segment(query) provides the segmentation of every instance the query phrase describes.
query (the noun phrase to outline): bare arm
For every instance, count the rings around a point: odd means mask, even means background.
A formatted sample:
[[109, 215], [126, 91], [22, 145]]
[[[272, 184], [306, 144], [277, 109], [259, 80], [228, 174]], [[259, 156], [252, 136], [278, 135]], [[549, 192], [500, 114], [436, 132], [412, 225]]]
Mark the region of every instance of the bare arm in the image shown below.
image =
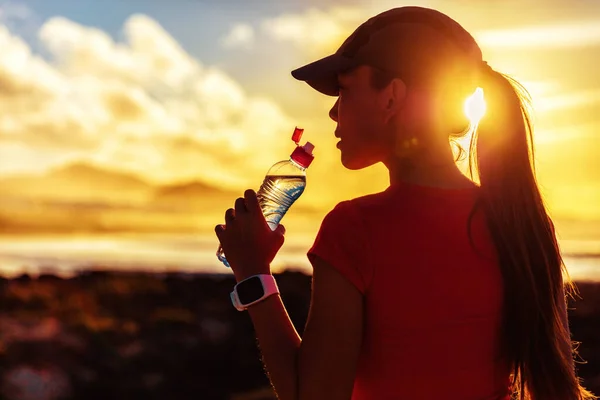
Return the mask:
[[252, 306], [248, 309], [255, 329], [263, 359], [270, 381], [279, 399], [284, 400], [296, 400], [297, 386], [297, 377], [296, 358], [301, 344], [301, 340], [290, 319], [279, 295], [273, 295], [263, 301]]
[[311, 304], [303, 340], [298, 335], [279, 296], [272, 296], [264, 301], [253, 306], [249, 310], [259, 342], [264, 362], [272, 384], [280, 400], [300, 400], [309, 399], [348, 400], [351, 396], [362, 335], [363, 311], [363, 298], [360, 292], [336, 270], [325, 262], [317, 258], [313, 263], [314, 268]]
[[314, 399], [347, 400], [351, 398], [359, 354], [362, 342], [364, 312], [363, 295], [335, 269], [319, 258], [315, 257], [311, 306], [299, 357], [300, 399]]

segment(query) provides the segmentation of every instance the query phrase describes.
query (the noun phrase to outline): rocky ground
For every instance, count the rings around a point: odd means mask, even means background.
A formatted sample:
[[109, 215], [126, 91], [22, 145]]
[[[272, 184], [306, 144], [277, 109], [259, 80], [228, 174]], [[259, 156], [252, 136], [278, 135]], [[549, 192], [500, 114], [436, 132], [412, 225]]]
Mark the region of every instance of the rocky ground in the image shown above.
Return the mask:
[[[274, 398], [263, 372], [250, 321], [247, 315], [239, 313], [229, 304], [229, 293], [233, 284], [233, 278], [201, 275], [157, 275], [122, 273], [90, 272], [68, 280], [46, 275], [33, 280], [27, 276], [0, 281], [0, 397], [8, 400], [99, 399], [152, 399], [265, 400]], [[600, 394], [600, 285], [579, 283], [582, 299], [571, 305], [570, 320], [574, 339], [582, 342], [579, 351], [586, 364], [577, 365], [586, 386]], [[299, 273], [286, 272], [277, 276], [283, 299], [297, 328], [301, 333], [306, 318], [310, 292], [310, 277]]]

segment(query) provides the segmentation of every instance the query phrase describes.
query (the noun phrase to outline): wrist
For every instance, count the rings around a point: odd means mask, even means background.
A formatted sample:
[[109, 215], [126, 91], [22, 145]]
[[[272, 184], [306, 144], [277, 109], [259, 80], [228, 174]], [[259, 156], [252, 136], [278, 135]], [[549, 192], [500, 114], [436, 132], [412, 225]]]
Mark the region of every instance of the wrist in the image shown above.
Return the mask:
[[238, 272], [234, 272], [234, 276], [236, 280], [236, 283], [238, 283], [253, 276], [258, 275], [272, 275], [269, 264], [258, 267], [248, 268]]
[[246, 308], [246, 311], [251, 315], [264, 312], [266, 310], [272, 309], [273, 303], [277, 301], [281, 296], [280, 292], [276, 292], [266, 297], [262, 300]]
[[230, 295], [232, 303], [238, 311], [243, 311], [258, 303], [262, 302], [273, 295], [280, 293], [274, 277], [270, 274], [256, 274], [238, 282], [234, 287]]

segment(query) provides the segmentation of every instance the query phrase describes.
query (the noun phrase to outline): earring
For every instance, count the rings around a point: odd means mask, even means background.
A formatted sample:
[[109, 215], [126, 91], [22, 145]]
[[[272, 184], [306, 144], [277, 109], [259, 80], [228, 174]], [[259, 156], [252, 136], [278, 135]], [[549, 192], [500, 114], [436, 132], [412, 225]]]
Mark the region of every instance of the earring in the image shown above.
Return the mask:
[[394, 156], [401, 158], [405, 157], [414, 152], [414, 150], [418, 147], [419, 143], [418, 139], [414, 136], [407, 138], [403, 137], [399, 135], [396, 138], [394, 145]]

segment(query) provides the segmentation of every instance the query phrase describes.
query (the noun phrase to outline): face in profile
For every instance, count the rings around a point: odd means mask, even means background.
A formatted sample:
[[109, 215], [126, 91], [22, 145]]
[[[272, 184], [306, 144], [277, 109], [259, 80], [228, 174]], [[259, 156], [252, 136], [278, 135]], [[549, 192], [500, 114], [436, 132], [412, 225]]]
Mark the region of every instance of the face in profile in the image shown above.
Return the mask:
[[337, 100], [330, 111], [329, 115], [337, 124], [335, 134], [340, 140], [337, 146], [341, 153], [342, 164], [348, 169], [355, 170], [364, 168], [385, 160], [389, 155], [392, 142], [391, 130], [387, 128], [390, 122], [387, 118], [385, 106], [385, 90], [376, 90], [371, 83], [372, 71], [370, 67], [361, 66], [351, 71], [338, 76], [339, 94]]
[[378, 89], [373, 86], [373, 68], [366, 66], [361, 66], [338, 76], [339, 95], [329, 114], [337, 124], [335, 134], [340, 140], [337, 145], [341, 153], [341, 162], [347, 168], [353, 170], [363, 169], [379, 162], [387, 162], [394, 158], [411, 158], [427, 147], [447, 145], [449, 135], [464, 131], [469, 124], [462, 109], [467, 92], [459, 89], [452, 79], [441, 79], [436, 81], [435, 85], [424, 85], [407, 87], [401, 79], [395, 79], [386, 87]]

